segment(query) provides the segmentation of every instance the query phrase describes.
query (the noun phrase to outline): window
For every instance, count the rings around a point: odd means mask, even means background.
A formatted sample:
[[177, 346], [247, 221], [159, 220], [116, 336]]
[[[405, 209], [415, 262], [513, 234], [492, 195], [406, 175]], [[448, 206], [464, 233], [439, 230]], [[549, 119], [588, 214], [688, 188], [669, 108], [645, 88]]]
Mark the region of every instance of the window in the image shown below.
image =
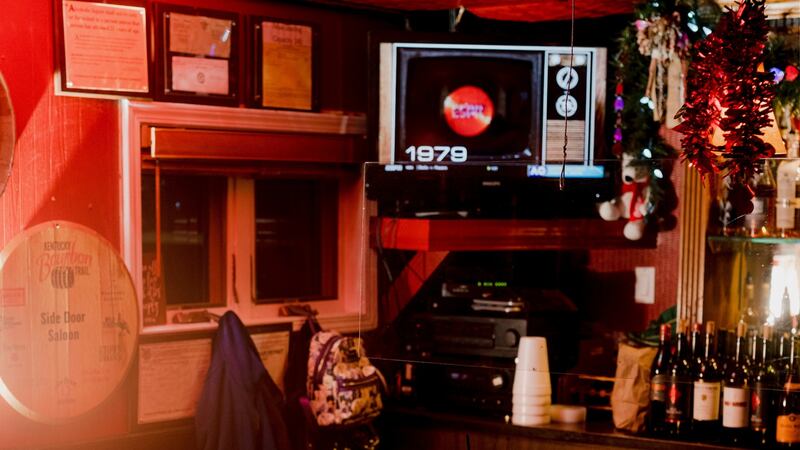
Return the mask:
[[336, 240], [337, 232], [336, 213], [337, 187], [333, 181], [307, 180], [257, 179], [255, 183], [255, 296], [258, 303], [291, 300], [315, 300], [336, 298]]
[[368, 243], [368, 206], [363, 195], [364, 180], [360, 165], [366, 129], [364, 117], [337, 114], [227, 108], [163, 103], [122, 101], [122, 179], [121, 250], [135, 283], [141, 304], [143, 334], [175, 333], [216, 327], [206, 312], [220, 314], [232, 309], [248, 326], [296, 320], [280, 316], [280, 308], [288, 302], [310, 302], [323, 326], [345, 332], [370, 329], [377, 326], [376, 265]]
[[157, 178], [153, 173], [142, 174], [142, 252], [144, 266], [156, 265], [160, 274], [167, 308], [190, 305], [216, 305], [225, 304], [225, 204], [227, 181], [225, 177], [169, 174], [161, 174]]

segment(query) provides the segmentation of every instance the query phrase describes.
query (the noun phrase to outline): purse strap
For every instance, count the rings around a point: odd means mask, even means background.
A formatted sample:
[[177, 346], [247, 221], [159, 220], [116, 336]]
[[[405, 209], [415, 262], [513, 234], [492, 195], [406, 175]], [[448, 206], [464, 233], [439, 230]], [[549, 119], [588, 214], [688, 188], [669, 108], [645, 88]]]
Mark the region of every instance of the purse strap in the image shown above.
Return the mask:
[[317, 386], [321, 383], [327, 359], [335, 344], [342, 339], [342, 335], [333, 335], [325, 344], [322, 350], [316, 358], [312, 380], [313, 380], [312, 388], [316, 389]]

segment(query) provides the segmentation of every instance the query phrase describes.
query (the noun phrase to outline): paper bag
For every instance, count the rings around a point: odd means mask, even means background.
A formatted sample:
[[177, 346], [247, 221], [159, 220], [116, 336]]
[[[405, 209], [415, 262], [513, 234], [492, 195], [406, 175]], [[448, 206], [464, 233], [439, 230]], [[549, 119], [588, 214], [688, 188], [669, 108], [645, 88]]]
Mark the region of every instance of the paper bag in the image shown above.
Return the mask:
[[650, 367], [658, 349], [651, 347], [634, 347], [622, 342], [619, 347], [615, 380], [611, 398], [613, 421], [616, 428], [627, 431], [636, 432], [640, 431], [644, 424], [649, 403], [650, 385]]

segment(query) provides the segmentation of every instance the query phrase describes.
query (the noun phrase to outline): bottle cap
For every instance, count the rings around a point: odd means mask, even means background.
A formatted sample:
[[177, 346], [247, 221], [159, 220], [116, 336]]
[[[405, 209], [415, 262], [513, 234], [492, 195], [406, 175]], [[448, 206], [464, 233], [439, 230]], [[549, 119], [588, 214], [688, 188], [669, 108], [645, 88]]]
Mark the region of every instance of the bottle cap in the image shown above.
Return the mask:
[[679, 318], [677, 319], [676, 320], [676, 329], [678, 334], [687, 332], [687, 320], [683, 318]]
[[747, 332], [747, 325], [744, 321], [740, 321], [737, 325], [737, 337], [742, 337], [746, 336]]
[[773, 330], [772, 326], [768, 324], [764, 324], [762, 328], [762, 335], [763, 339], [768, 340], [772, 338], [772, 334]]

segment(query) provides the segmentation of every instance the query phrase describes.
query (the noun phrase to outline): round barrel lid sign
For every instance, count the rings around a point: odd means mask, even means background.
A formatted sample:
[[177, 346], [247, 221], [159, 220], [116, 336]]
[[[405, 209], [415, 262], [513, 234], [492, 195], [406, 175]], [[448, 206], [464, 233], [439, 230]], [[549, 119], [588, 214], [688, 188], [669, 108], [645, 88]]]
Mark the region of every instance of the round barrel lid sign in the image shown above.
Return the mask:
[[66, 222], [48, 222], [31, 228], [12, 240], [0, 255], [0, 394], [17, 411], [28, 418], [43, 422], [58, 422], [79, 416], [93, 409], [109, 397], [122, 382], [132, 361], [138, 335], [138, 311], [133, 283], [125, 265], [111, 245], [95, 232], [82, 226]]
[[480, 88], [470, 85], [466, 85], [456, 89], [447, 96], [444, 101], [444, 113], [446, 122], [455, 133], [465, 137], [474, 137], [484, 132], [491, 124], [494, 114], [494, 106], [490, 97]]

